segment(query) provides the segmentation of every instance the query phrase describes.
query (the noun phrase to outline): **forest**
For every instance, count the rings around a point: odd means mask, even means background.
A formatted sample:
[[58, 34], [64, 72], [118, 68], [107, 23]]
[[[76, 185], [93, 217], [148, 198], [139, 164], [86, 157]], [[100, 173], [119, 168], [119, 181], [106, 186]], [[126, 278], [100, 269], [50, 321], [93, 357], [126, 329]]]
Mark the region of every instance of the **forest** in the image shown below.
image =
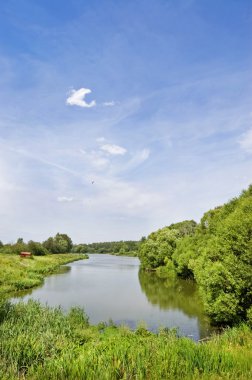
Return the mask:
[[72, 251], [74, 253], [104, 253], [120, 255], [135, 256], [137, 255], [138, 250], [140, 242], [138, 241], [115, 241], [111, 242], [102, 242], [86, 244], [78, 244], [73, 246]]
[[223, 205], [206, 212], [198, 224], [191, 220], [170, 225], [150, 234], [146, 240], [141, 243], [139, 254], [142, 269], [154, 271], [161, 277], [177, 276], [194, 279], [198, 285], [201, 296], [205, 307], [206, 313], [210, 316], [213, 323], [218, 324], [232, 325], [246, 320], [252, 325], [252, 212], [252, 185], [247, 190], [243, 191], [239, 197], [235, 198]]

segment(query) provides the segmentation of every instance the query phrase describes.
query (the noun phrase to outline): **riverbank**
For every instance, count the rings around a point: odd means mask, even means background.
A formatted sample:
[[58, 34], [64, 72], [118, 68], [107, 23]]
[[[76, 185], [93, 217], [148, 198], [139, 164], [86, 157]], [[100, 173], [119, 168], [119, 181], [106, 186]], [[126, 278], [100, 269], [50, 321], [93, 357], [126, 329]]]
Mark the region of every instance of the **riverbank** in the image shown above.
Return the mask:
[[138, 257], [138, 255], [137, 251], [129, 251], [127, 252], [114, 252], [108, 253], [115, 256], [135, 257]]
[[177, 338], [175, 331], [166, 329], [160, 330], [159, 334], [153, 334], [140, 325], [135, 332], [126, 327], [107, 326], [101, 323], [97, 326], [90, 326], [86, 315], [79, 308], [72, 309], [66, 316], [61, 309], [44, 307], [32, 300], [27, 304], [21, 303], [13, 305], [7, 302], [0, 303], [0, 376], [1, 380], [18, 379], [47, 380], [64, 379], [71, 380], [84, 379], [91, 380], [102, 379], [106, 380], [125, 379], [159, 380], [164, 379], [191, 379], [195, 380], [212, 379], [246, 380], [252, 378], [252, 355], [251, 351], [252, 337], [251, 330], [245, 325], [227, 330], [220, 336], [216, 336], [206, 343], [196, 343], [187, 338]]
[[13, 292], [32, 288], [42, 284], [45, 277], [58, 271], [61, 265], [69, 263], [78, 260], [86, 259], [89, 256], [82, 254], [58, 254], [42, 256], [34, 256], [31, 258], [21, 258], [17, 255], [7, 254], [0, 254], [0, 296]]

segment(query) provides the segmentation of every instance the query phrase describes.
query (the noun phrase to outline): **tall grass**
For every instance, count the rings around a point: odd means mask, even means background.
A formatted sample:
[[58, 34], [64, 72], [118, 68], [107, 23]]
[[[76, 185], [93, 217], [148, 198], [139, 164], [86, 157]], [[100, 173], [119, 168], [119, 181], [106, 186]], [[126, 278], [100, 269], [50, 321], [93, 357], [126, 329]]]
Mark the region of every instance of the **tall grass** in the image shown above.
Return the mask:
[[252, 333], [248, 326], [244, 325], [228, 330], [220, 336], [216, 336], [206, 343], [196, 343], [187, 338], [177, 338], [176, 332], [165, 329], [156, 334], [150, 333], [141, 325], [135, 332], [126, 327], [107, 326], [103, 324], [96, 326], [90, 326], [87, 317], [83, 311], [78, 308], [74, 308], [66, 315], [58, 308], [43, 307], [35, 301], [29, 301], [28, 304], [21, 303], [13, 305], [5, 301], [0, 304], [0, 379], [5, 380], [18, 379], [47, 380], [76, 380], [80, 379], [95, 380], [137, 379], [148, 380], [175, 379], [230, 379], [252, 379], [252, 355], [251, 351]]
[[21, 258], [17, 255], [5, 254], [0, 254], [0, 296], [7, 293], [31, 288], [40, 285], [43, 281], [44, 277], [58, 270], [61, 265], [75, 260], [79, 260], [87, 257], [86, 255], [80, 254], [62, 254], [42, 256], [34, 256], [30, 258]]

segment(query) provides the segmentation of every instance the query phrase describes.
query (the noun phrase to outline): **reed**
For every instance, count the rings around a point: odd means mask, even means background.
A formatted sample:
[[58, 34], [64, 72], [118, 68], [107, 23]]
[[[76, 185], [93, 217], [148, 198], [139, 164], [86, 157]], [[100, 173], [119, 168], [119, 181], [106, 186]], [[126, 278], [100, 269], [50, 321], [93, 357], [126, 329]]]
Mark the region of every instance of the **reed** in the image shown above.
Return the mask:
[[124, 326], [118, 327], [101, 323], [97, 326], [90, 326], [86, 315], [80, 308], [74, 308], [67, 315], [59, 308], [51, 308], [43, 306], [33, 300], [26, 303], [12, 304], [3, 300], [0, 304], [0, 378], [4, 380], [17, 379], [61, 380], [65, 379], [72, 380], [84, 379], [97, 380], [136, 379], [140, 380], [183, 379], [197, 380], [202, 379], [227, 379], [232, 380], [252, 378], [252, 354], [251, 350], [252, 338], [252, 333], [249, 327], [245, 325], [226, 330], [222, 335], [215, 336], [209, 341], [202, 343], [198, 343], [186, 338], [179, 338], [174, 330], [161, 329], [158, 334], [151, 333], [142, 325], [133, 331]]

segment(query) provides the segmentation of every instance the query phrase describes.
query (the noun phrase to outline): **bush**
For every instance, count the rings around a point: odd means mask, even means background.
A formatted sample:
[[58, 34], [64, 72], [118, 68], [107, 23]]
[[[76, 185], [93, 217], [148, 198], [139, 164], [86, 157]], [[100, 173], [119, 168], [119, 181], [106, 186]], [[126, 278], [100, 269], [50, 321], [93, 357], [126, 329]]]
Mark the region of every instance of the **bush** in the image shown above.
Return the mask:
[[45, 247], [40, 243], [32, 241], [29, 241], [27, 247], [29, 252], [36, 256], [44, 256], [49, 253]]

